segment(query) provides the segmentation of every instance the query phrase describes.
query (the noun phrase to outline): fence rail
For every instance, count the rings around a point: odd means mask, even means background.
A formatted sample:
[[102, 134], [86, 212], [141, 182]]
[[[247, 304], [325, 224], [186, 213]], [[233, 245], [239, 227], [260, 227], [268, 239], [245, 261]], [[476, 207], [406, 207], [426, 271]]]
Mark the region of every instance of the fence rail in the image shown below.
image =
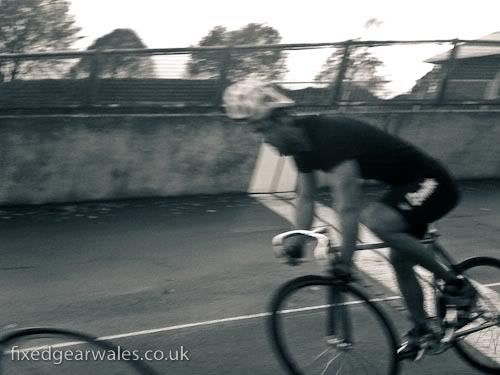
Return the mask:
[[301, 107], [325, 109], [365, 105], [372, 106], [443, 106], [447, 105], [468, 106], [500, 105], [500, 41], [454, 39], [450, 40], [368, 41], [352, 40], [332, 43], [224, 46], [159, 49], [137, 49], [45, 52], [14, 54], [0, 54], [0, 111], [97, 111], [104, 110], [133, 111], [142, 109], [149, 111], [220, 111], [223, 89], [232, 82], [248, 75], [255, 75], [274, 82]]

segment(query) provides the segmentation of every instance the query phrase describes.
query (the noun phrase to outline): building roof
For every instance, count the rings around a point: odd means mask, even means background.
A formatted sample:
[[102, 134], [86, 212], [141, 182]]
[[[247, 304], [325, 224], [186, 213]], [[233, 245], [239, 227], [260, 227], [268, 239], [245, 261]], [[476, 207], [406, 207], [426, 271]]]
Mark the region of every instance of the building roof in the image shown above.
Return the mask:
[[[458, 59], [463, 59], [479, 57], [491, 56], [496, 55], [500, 55], [500, 38], [500, 32], [496, 32], [478, 39], [478, 40], [497, 41], [499, 42], [499, 45], [472, 45], [469, 43], [461, 43], [456, 57]], [[425, 62], [434, 63], [438, 64], [443, 62], [447, 60], [449, 57], [450, 50], [425, 60]]]

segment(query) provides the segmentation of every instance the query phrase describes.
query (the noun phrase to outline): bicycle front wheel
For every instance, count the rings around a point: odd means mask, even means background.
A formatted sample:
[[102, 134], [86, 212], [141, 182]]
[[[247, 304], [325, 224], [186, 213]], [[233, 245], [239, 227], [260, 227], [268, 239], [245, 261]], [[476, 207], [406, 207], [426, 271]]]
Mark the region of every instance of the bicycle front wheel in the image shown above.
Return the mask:
[[459, 355], [469, 363], [478, 369], [484, 372], [494, 374], [500, 374], [500, 260], [489, 257], [475, 257], [466, 260], [458, 265], [458, 269], [471, 280], [479, 293], [479, 297], [477, 307], [477, 318], [462, 328], [457, 333], [458, 339], [454, 342], [454, 347]]
[[115, 346], [108, 341], [100, 341], [95, 338], [82, 333], [55, 328], [26, 328], [9, 333], [0, 339], [0, 375], [7, 375], [64, 375], [68, 374], [75, 375], [86, 375], [90, 374], [101, 375], [152, 375], [157, 374], [144, 361], [137, 352], [128, 351], [124, 348]]
[[269, 330], [272, 343], [278, 357], [289, 372], [294, 375], [317, 374], [325, 375], [332, 374], [396, 375], [400, 366], [397, 360], [397, 341], [395, 331], [383, 311], [358, 288], [352, 284], [340, 282], [332, 278], [319, 276], [305, 276], [290, 281], [280, 288], [271, 301], [271, 314], [269, 318]]

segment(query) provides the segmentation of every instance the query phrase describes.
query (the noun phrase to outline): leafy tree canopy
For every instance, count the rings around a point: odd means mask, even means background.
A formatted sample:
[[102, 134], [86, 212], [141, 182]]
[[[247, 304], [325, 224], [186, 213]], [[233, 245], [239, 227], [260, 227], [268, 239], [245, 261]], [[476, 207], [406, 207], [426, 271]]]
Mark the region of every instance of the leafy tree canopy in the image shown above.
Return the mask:
[[[78, 63], [71, 68], [70, 73], [70, 77], [75, 78], [83, 78], [93, 74], [102, 78], [154, 78], [155, 74], [154, 63], [150, 56], [143, 56], [132, 53], [117, 53], [115, 54], [105, 54], [96, 56], [94, 55], [82, 57]], [[100, 51], [114, 49], [143, 49], [147, 47], [137, 34], [132, 29], [116, 29], [109, 33], [99, 38], [86, 49]]]
[[[187, 74], [193, 78], [217, 78], [221, 72], [221, 67], [225, 67], [228, 80], [237, 80], [251, 75], [270, 80], [281, 78], [286, 71], [286, 56], [281, 50], [275, 49], [273, 50], [231, 50], [229, 57], [220, 51], [199, 51], [193, 52], [187, 67]], [[251, 23], [238, 30], [230, 31], [221, 26], [214, 27], [199, 43], [199, 47], [220, 46], [257, 45], [279, 44], [281, 40], [279, 32], [274, 28], [261, 24]]]
[[[369, 51], [369, 47], [350, 47], [346, 65], [347, 63], [344, 79], [354, 85], [365, 89], [373, 93], [375, 93], [382, 88], [385, 82], [378, 72], [379, 69], [384, 63]], [[345, 49], [339, 48], [328, 57], [320, 72], [315, 79], [318, 81], [335, 82], [343, 60]]]
[[[343, 79], [347, 81], [344, 86], [356, 89], [363, 89], [374, 95], [381, 90], [385, 84], [384, 78], [379, 75], [379, 69], [383, 66], [383, 62], [371, 52], [370, 47], [358, 46], [351, 46], [347, 52], [346, 68]], [[317, 81], [335, 82], [339, 73], [345, 52], [345, 48], [339, 48], [331, 54], [331, 55], [324, 64], [322, 69], [316, 77]], [[376, 18], [371, 18], [365, 21], [363, 28], [367, 30], [379, 28], [384, 22]]]
[[2, 0], [0, 3], [0, 52], [9, 53], [14, 53], [40, 51], [63, 50], [67, 49], [78, 39], [77, 35], [80, 30], [75, 24], [74, 18], [69, 13], [69, 2], [65, 0]]
[[433, 98], [437, 95], [439, 82], [442, 75], [442, 71], [443, 69], [441, 65], [435, 65], [432, 69], [419, 79], [416, 82], [409, 95], [418, 99], [426, 99]]
[[[69, 13], [69, 1], [63, 0], [0, 0], [0, 53], [18, 53], [44, 51], [67, 50], [77, 40], [80, 29], [75, 24], [74, 18]], [[6, 79], [13, 80], [19, 77], [31, 75], [33, 71], [39, 71], [43, 66], [49, 64], [45, 61], [17, 61], [0, 60], [0, 82]]]

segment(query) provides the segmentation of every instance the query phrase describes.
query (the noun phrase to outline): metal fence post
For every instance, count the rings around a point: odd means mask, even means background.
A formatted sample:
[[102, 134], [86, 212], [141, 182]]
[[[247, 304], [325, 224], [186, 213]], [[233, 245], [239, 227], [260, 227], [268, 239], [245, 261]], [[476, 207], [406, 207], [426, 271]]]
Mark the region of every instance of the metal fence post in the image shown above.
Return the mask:
[[228, 72], [231, 61], [231, 57], [232, 47], [227, 47], [229, 48], [224, 49], [219, 72], [219, 80], [217, 89], [216, 94], [214, 98], [214, 107], [218, 107], [222, 106], [223, 102], [223, 95], [224, 91], [228, 84]]
[[91, 106], [95, 104], [98, 93], [99, 85], [99, 77], [101, 57], [101, 52], [97, 49], [92, 58], [90, 68], [88, 80], [88, 88], [86, 100], [86, 106]]
[[443, 67], [442, 79], [439, 87], [438, 94], [436, 101], [438, 105], [443, 104], [446, 98], [446, 94], [451, 73], [453, 69], [457, 54], [458, 54], [459, 44], [459, 39], [454, 39], [453, 42], [453, 47], [450, 52], [449, 58]]
[[350, 52], [350, 48], [353, 41], [349, 40], [344, 43], [344, 49], [342, 61], [339, 68], [335, 82], [333, 86], [331, 105], [334, 105], [339, 103], [342, 95], [342, 91], [343, 81], [345, 77], [348, 68], [349, 62]]

